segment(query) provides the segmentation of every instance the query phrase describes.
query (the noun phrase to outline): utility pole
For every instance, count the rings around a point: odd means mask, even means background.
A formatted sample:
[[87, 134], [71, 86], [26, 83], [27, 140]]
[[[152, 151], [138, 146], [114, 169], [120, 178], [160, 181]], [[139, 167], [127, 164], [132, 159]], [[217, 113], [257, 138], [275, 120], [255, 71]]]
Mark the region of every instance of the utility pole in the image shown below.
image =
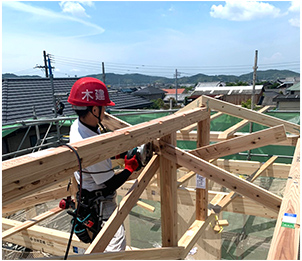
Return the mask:
[[[56, 118], [57, 118], [56, 101], [55, 92], [54, 88], [53, 77], [51, 63], [51, 58], [49, 53], [47, 56], [48, 60], [48, 64], [49, 74], [50, 81], [52, 92], [53, 102], [53, 106], [55, 117]], [[57, 142], [59, 145], [61, 140], [60, 136], [60, 133], [59, 122], [57, 121], [56, 120], [57, 137]]]
[[105, 71], [104, 62], [102, 62], [102, 78], [104, 85], [105, 83]]
[[177, 72], [177, 69], [175, 69], [175, 86], [176, 92], [175, 96], [176, 100], [176, 106], [178, 103], [178, 98], [177, 94], [178, 82], [177, 76], [180, 76], [180, 73]]
[[45, 77], [48, 78], [48, 68], [47, 64], [46, 51], [44, 50], [43, 52], [44, 66], [38, 65], [35, 66], [34, 69], [38, 68], [46, 70], [45, 71]]
[[[258, 66], [257, 67], [258, 54], [258, 50], [255, 50], [255, 57], [253, 71], [253, 85], [251, 101], [251, 110], [254, 110], [255, 97], [255, 93], [256, 77], [256, 73]], [[252, 133], [253, 131], [253, 122], [250, 122], [249, 127], [249, 133]], [[249, 150], [248, 153], [248, 160], [252, 159], [251, 158], [251, 150]]]
[[43, 52], [44, 61], [45, 75], [47, 79], [48, 77], [47, 62], [46, 53], [45, 49]]

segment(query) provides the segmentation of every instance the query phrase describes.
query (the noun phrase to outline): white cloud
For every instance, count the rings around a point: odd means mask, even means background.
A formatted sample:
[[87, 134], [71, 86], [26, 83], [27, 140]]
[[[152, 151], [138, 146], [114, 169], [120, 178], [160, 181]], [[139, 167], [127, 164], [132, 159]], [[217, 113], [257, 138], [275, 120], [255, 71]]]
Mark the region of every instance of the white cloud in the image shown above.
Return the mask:
[[298, 18], [291, 18], [290, 20], [289, 18], [289, 22], [292, 26], [296, 27], [300, 27], [300, 19]]
[[219, 18], [234, 21], [246, 21], [255, 19], [260, 18], [264, 18], [268, 16], [274, 17], [278, 17], [280, 14], [280, 9], [279, 9], [268, 3], [259, 2], [255, 1], [226, 1], [225, 6], [219, 5], [213, 5], [211, 8], [210, 15], [215, 18]]
[[291, 12], [300, 12], [300, 1], [296, 0], [297, 1], [291, 1], [291, 5], [289, 9], [287, 9]]
[[32, 14], [36, 17], [42, 17], [44, 22], [46, 17], [47, 18], [59, 20], [66, 20], [74, 22], [80, 23], [86, 26], [94, 29], [94, 32], [88, 33], [88, 35], [85, 31], [85, 34], [78, 36], [73, 36], [76, 37], [81, 37], [89, 35], [94, 35], [102, 33], [105, 31], [103, 28], [97, 25], [78, 18], [66, 15], [42, 8], [33, 6], [28, 4], [23, 3], [25, 2], [11, 1], [4, 1], [3, 0], [2, 5], [16, 10], [19, 11]]
[[59, 3], [63, 13], [69, 13], [73, 15], [73, 16], [84, 17], [90, 17], [86, 12], [85, 8], [78, 2], [68, 1], [62, 1]]
[[281, 53], [279, 52], [277, 52], [273, 54], [269, 57], [264, 57], [262, 60], [264, 64], [278, 63], [278, 62], [282, 61], [283, 57]]

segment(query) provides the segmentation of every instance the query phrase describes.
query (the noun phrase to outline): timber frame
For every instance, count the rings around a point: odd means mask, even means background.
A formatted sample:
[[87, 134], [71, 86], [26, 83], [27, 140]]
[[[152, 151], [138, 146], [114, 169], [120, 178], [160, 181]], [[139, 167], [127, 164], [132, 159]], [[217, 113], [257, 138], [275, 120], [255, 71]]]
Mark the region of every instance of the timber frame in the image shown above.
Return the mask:
[[[117, 192], [123, 197], [120, 203], [93, 242], [89, 245], [83, 244], [74, 235], [71, 246], [85, 249], [85, 253], [76, 255], [70, 250], [69, 259], [184, 259], [192, 248], [222, 210], [278, 219], [268, 258], [273, 259], [298, 259], [300, 223], [300, 158], [299, 125], [262, 114], [267, 108], [257, 112], [208, 97], [202, 96], [174, 114], [132, 126], [106, 113], [105, 125], [111, 132], [71, 144], [77, 151], [81, 158], [83, 167], [111, 157], [145, 143], [153, 142], [154, 156], [137, 176], [123, 185]], [[69, 191], [66, 190], [68, 182], [78, 168], [76, 156], [69, 148], [62, 146], [8, 160], [2, 163], [2, 215], [16, 212], [22, 208], [75, 194], [74, 180]], [[118, 228], [123, 222], [140, 198], [161, 201], [162, 248], [128, 250], [116, 253], [102, 253]], [[62, 210], [55, 208], [23, 223], [2, 217], [2, 240], [25, 246], [32, 249], [44, 251], [56, 256], [52, 259], [62, 259], [69, 237], [68, 233], [42, 227], [36, 224]], [[271, 157], [266, 163], [230, 161], [220, 159], [221, 157], [272, 144], [297, 146], [292, 165], [274, 163], [276, 157]], [[260, 175], [288, 179], [285, 193], [283, 198], [252, 183]], [[219, 134], [210, 132], [210, 120], [223, 114], [227, 114], [244, 119], [241, 123]], [[196, 217], [183, 234], [178, 234], [178, 205], [180, 203], [195, 206]], [[249, 122], [254, 122], [270, 127], [264, 130], [248, 134], [241, 134], [236, 132]], [[186, 151], [176, 147], [176, 139], [197, 140], [197, 150]], [[183, 185], [196, 174], [206, 178], [204, 186], [191, 189]], [[208, 190], [211, 181], [229, 189], [229, 193]], [[295, 217], [291, 219], [292, 225], [283, 226], [285, 213]], [[187, 174], [177, 179], [177, 169], [187, 169]], [[238, 178], [239, 173], [249, 174], [247, 179]], [[195, 201], [187, 200], [188, 195], [195, 195]], [[210, 110], [219, 111], [210, 117]], [[214, 144], [208, 145], [213, 140], [218, 141]], [[219, 220], [217, 224], [221, 225], [223, 221]], [[232, 164], [239, 164], [235, 168]]]

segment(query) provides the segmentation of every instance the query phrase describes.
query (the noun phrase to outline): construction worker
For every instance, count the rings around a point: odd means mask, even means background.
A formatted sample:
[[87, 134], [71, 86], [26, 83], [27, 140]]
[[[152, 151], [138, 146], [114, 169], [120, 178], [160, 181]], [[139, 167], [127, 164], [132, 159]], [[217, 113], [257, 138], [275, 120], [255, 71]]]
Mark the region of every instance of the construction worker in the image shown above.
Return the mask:
[[[101, 134], [100, 127], [105, 130], [101, 122], [103, 120], [106, 107], [116, 105], [109, 98], [108, 90], [103, 82], [97, 79], [90, 77], [85, 77], [76, 81], [72, 87], [68, 100], [79, 117], [75, 120], [70, 129], [70, 143], [76, 142], [93, 136]], [[98, 226], [99, 231], [104, 222], [106, 222], [116, 207], [116, 189], [122, 185], [139, 166], [135, 156], [129, 159], [125, 158], [125, 168], [120, 174], [115, 175], [112, 168], [112, 164], [110, 159], [105, 160], [84, 168], [82, 171], [82, 193], [81, 202], [88, 204], [89, 200], [97, 198], [94, 203], [99, 209], [99, 216], [100, 218]], [[125, 250], [126, 245], [124, 225], [121, 225], [104, 252], [118, 251]], [[74, 173], [78, 185], [80, 182], [80, 176], [78, 171]], [[82, 240], [88, 243], [92, 242], [97, 233], [91, 238]], [[100, 146], [100, 151], [103, 149]]]

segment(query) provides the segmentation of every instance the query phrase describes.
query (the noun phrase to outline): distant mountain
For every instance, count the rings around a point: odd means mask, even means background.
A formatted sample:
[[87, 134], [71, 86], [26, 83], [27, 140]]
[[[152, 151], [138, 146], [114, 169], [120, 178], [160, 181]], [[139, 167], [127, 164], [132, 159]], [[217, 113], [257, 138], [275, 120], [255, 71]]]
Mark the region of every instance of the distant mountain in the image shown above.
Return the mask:
[[[171, 78], [155, 76], [151, 76], [140, 74], [124, 74], [124, 75], [112, 73], [106, 73], [106, 77], [105, 80], [106, 84], [118, 86], [119, 85], [123, 86], [128, 85], [144, 85], [153, 83], [170, 84], [175, 84], [175, 79]], [[212, 75], [198, 74], [188, 77], [186, 76], [178, 78], [178, 84], [196, 84], [199, 82], [216, 82], [220, 81], [227, 82], [238, 82], [236, 81], [250, 82], [251, 84], [253, 77], [253, 72], [249, 73], [238, 76], [232, 75]], [[257, 71], [256, 77], [258, 81], [269, 81], [273, 82], [279, 79], [289, 77], [300, 77], [300, 74], [289, 70], [267, 70], [265, 71]], [[31, 77], [42, 78], [36, 75], [30, 76], [29, 75], [23, 76], [19, 76], [10, 73], [6, 73], [1, 75], [3, 79], [8, 78], [12, 78]], [[86, 76], [94, 77], [102, 80], [102, 74], [92, 74]]]
[[24, 75], [20, 76], [10, 73], [4, 73], [6, 74], [2, 74], [2, 79], [11, 78], [42, 78], [41, 76], [35, 75]]

